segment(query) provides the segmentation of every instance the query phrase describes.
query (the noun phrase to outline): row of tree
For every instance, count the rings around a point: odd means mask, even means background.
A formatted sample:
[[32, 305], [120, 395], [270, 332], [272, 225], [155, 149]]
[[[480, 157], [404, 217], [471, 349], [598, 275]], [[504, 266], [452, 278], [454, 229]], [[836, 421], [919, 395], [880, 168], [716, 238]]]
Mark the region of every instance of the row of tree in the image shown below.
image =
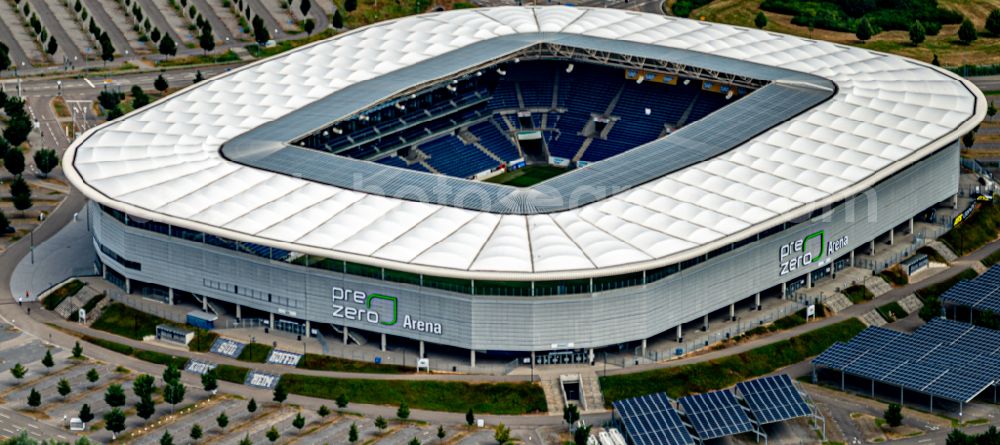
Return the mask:
[[49, 35], [47, 30], [44, 27], [35, 13], [31, 12], [31, 8], [27, 2], [23, 6], [22, 11], [24, 15], [28, 20], [28, 24], [30, 28], [35, 34], [41, 44], [45, 46], [45, 50], [49, 55], [53, 55], [58, 50], [58, 45], [54, 37]]

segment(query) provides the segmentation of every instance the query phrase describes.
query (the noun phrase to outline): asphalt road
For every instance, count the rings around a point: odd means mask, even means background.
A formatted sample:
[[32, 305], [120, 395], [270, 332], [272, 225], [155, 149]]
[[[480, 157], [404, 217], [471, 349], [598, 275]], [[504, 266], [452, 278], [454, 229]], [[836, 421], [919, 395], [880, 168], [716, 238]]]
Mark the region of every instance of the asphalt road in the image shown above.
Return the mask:
[[[60, 22], [50, 8], [51, 6], [47, 2], [40, 0], [31, 1], [31, 9], [38, 15], [39, 19], [47, 30], [49, 34], [55, 37], [59, 48], [69, 58], [77, 57], [83, 61], [84, 56], [77, 44], [89, 45], [89, 42], [75, 42], [64, 28], [67, 25], [75, 26], [75, 23], [65, 24]], [[62, 7], [57, 3], [53, 2], [56, 7]]]
[[47, 439], [57, 439], [60, 441], [70, 441], [72, 435], [62, 430], [47, 424], [40, 422], [30, 417], [13, 410], [0, 406], [0, 439], [14, 437], [21, 433], [21, 431], [26, 431], [30, 437], [39, 441]]
[[1000, 91], [1000, 75], [989, 76], [974, 77], [968, 78], [978, 87], [984, 91]]

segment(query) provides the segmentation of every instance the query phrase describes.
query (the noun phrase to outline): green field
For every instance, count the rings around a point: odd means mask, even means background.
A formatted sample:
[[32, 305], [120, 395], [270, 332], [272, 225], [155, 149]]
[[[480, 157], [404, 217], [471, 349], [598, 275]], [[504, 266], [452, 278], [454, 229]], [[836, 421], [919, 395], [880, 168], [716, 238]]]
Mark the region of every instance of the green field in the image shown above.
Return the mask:
[[568, 171], [567, 169], [549, 165], [531, 165], [487, 179], [486, 182], [508, 185], [518, 187], [529, 187], [551, 178], [562, 174]]

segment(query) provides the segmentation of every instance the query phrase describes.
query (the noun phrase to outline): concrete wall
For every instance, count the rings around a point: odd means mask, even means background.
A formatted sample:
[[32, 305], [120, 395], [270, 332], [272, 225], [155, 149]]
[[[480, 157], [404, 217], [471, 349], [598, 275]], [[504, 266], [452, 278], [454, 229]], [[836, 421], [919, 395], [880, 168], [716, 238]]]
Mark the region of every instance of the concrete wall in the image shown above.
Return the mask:
[[[957, 192], [959, 149], [955, 143], [876, 186], [873, 190], [834, 208], [831, 212], [648, 285], [583, 295], [536, 297], [499, 297], [466, 295], [342, 274], [284, 263], [125, 226], [99, 209], [93, 207], [95, 240], [127, 259], [141, 263], [141, 270], [128, 269], [101, 253], [101, 260], [129, 278], [182, 290], [294, 318], [341, 325], [470, 349], [518, 351], [597, 347], [650, 337], [828, 264]], [[847, 244], [834, 255], [825, 254], [820, 261], [781, 276], [781, 247], [822, 229], [826, 243], [847, 237]], [[403, 327], [405, 318], [431, 323], [430, 332]], [[377, 297], [368, 301], [367, 294], [375, 293], [397, 299], [396, 324], [388, 325], [394, 315], [388, 298]], [[333, 288], [350, 289], [348, 301], [333, 301]], [[340, 313], [355, 315], [361, 309], [360, 320], [337, 317], [336, 305], [344, 306]], [[368, 310], [378, 314], [378, 320], [366, 319]], [[818, 254], [818, 238], [808, 241]]]

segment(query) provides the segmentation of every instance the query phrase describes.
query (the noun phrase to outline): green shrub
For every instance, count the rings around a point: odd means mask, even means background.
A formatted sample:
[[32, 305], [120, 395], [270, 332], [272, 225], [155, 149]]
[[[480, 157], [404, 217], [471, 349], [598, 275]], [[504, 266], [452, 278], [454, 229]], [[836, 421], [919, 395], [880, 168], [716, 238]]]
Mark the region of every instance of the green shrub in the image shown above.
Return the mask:
[[853, 304], [859, 304], [865, 301], [868, 301], [874, 299], [874, 294], [862, 285], [855, 285], [844, 289], [842, 292]]
[[600, 383], [606, 406], [610, 407], [613, 401], [659, 392], [664, 392], [674, 398], [728, 387], [740, 381], [770, 373], [777, 369], [819, 354], [837, 341], [847, 341], [865, 328], [864, 324], [853, 318], [799, 336], [731, 356], [700, 363], [629, 374], [600, 377]]
[[[104, 292], [93, 297], [87, 302], [86, 302], [82, 308], [86, 313], [90, 313], [97, 305], [101, 301], [107, 296]], [[70, 315], [69, 320], [74, 322], [79, 321], [79, 311], [73, 311]]]
[[114, 342], [87, 336], [83, 336], [83, 340], [104, 348], [125, 355], [133, 355], [134, 349], [130, 346]]
[[179, 369], [183, 369], [188, 359], [181, 357], [177, 357], [167, 354], [149, 350], [136, 350], [133, 355], [135, 357], [141, 360], [162, 365], [168, 365], [172, 363]]
[[343, 393], [352, 403], [361, 403], [381, 405], [395, 405], [405, 400], [411, 408], [451, 412], [465, 412], [471, 408], [477, 413], [510, 414], [543, 413], [547, 411], [544, 393], [540, 386], [528, 382], [480, 384], [448, 381], [417, 381], [350, 379], [341, 379], [293, 374], [285, 374], [280, 379], [290, 393], [333, 400]]
[[220, 336], [217, 333], [202, 329], [196, 329], [194, 339], [188, 344], [189, 350], [197, 352], [205, 352], [209, 351], [213, 343]]
[[157, 325], [164, 324], [180, 326], [168, 320], [132, 308], [120, 303], [111, 303], [104, 310], [99, 318], [92, 324], [92, 328], [140, 341], [146, 336], [155, 335], [155, 329]]
[[929, 261], [939, 263], [947, 264], [947, 261], [935, 250], [929, 246], [923, 246], [917, 250], [917, 253], [924, 254], [928, 256]]
[[253, 344], [247, 344], [236, 359], [241, 361], [259, 363], [264, 363], [273, 348], [267, 345], [257, 343]]
[[908, 276], [905, 274], [900, 266], [897, 265], [882, 271], [879, 275], [892, 285], [895, 286], [900, 286], [904, 285], [908, 283]]
[[84, 287], [84, 283], [75, 279], [56, 289], [43, 299], [43, 306], [49, 310], [53, 310], [65, 299], [75, 295]]
[[329, 371], [374, 373], [391, 374], [396, 374], [408, 372], [412, 372], [413, 368], [396, 365], [377, 364], [352, 360], [343, 359], [326, 355], [316, 354], [305, 354], [297, 366], [303, 369]]
[[993, 253], [986, 257], [981, 261], [985, 266], [990, 267], [1000, 262], [1000, 251], [998, 251]]
[[916, 291], [916, 295], [922, 300], [923, 306], [919, 312], [919, 317], [926, 321], [941, 315], [941, 310], [940, 295], [956, 284], [961, 280], [972, 279], [979, 275], [973, 269], [969, 268], [964, 270], [951, 279], [935, 284], [933, 284]]
[[906, 316], [907, 314], [900, 305], [896, 302], [891, 302], [891, 303], [881, 306], [876, 309], [878, 313], [882, 316], [882, 318], [889, 322], [893, 322], [897, 320]]

